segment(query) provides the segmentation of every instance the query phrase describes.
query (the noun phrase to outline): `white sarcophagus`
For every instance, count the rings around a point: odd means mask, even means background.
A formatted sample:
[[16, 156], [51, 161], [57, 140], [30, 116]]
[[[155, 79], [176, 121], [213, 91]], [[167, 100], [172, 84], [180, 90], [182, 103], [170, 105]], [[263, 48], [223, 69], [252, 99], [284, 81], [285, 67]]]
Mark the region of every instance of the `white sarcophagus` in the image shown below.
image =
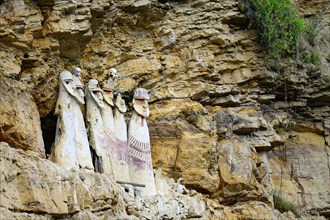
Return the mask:
[[87, 132], [84, 120], [83, 115], [80, 108], [80, 104], [85, 104], [84, 97], [83, 85], [80, 78], [81, 72], [80, 68], [76, 67], [74, 71], [73, 78], [73, 85], [77, 95], [76, 100], [77, 101], [72, 103], [72, 107], [74, 114], [74, 118], [75, 140], [77, 149], [77, 153], [78, 161], [80, 168], [93, 170], [94, 169], [91, 155]]
[[133, 98], [133, 103], [134, 111], [131, 118], [129, 123], [128, 136], [128, 146], [129, 168], [130, 182], [139, 184], [143, 184], [146, 186], [142, 191], [142, 195], [147, 195], [151, 196], [156, 194], [156, 189], [153, 171], [151, 155], [150, 146], [150, 142], [149, 131], [146, 119], [149, 115], [149, 111], [148, 102], [149, 96], [147, 90], [142, 88], [138, 88], [135, 92]]

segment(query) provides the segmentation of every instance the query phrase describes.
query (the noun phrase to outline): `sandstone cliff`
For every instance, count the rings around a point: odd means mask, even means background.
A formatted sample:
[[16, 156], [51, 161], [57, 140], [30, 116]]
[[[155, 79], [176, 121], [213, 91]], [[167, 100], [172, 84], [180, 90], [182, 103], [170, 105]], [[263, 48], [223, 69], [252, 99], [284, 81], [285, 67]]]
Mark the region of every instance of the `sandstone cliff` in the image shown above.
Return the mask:
[[[266, 59], [256, 31], [248, 28], [248, 21], [239, 10], [238, 1], [222, 0], [195, 0], [173, 1], [139, 0], [128, 1], [94, 0], [1, 0], [0, 5], [0, 101], [0, 140], [9, 143], [0, 145], [1, 174], [0, 207], [2, 215], [9, 219], [63, 219], [156, 218], [291, 219], [292, 215], [282, 215], [273, 208], [273, 197], [274, 193], [296, 204], [304, 215], [312, 215], [312, 219], [330, 216], [330, 62], [330, 3], [325, 0], [299, 1], [295, 3], [300, 14], [313, 22], [316, 35], [314, 43], [319, 55], [317, 66], [309, 63], [297, 63], [289, 60], [279, 64]], [[103, 82], [107, 77], [107, 70], [113, 67], [117, 68], [120, 77], [116, 84], [116, 90], [121, 91], [127, 103], [131, 102], [133, 89], [138, 86], [149, 89], [151, 116], [148, 121], [151, 135], [153, 164], [155, 169], [162, 168], [164, 177], [176, 179], [183, 177], [187, 188], [192, 192], [189, 196], [178, 195], [169, 189], [158, 200], [134, 201], [135, 196], [124, 192], [111, 178], [92, 173], [67, 173], [41, 156], [44, 144], [47, 153], [52, 145], [56, 118], [52, 117], [57, 96], [59, 73], [64, 69], [72, 70], [74, 66], [80, 66], [85, 84], [91, 77]], [[44, 141], [41, 140], [40, 117]]]

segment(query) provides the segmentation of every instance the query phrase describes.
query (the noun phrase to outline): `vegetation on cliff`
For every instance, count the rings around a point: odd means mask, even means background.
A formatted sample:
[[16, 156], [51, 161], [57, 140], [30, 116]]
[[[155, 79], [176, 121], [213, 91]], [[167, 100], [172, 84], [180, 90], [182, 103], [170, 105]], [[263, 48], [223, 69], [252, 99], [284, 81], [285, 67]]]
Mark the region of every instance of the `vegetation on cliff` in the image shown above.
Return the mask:
[[258, 30], [268, 55], [275, 58], [280, 57], [293, 56], [296, 52], [297, 44], [301, 35], [305, 31], [306, 27], [303, 19], [298, 16], [290, 0], [240, 0], [240, 10], [246, 14], [249, 19], [251, 24]]
[[299, 217], [299, 214], [297, 206], [291, 202], [283, 198], [279, 195], [276, 193], [275, 193], [273, 198], [274, 204], [274, 208], [278, 209], [282, 213], [290, 211], [295, 214], [295, 216]]

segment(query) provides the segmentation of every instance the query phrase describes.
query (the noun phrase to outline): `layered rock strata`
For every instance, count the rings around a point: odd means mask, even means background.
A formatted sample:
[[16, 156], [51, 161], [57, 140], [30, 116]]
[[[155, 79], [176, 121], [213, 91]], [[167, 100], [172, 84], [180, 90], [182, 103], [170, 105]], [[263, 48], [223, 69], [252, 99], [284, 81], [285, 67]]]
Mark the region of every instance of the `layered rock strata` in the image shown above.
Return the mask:
[[[152, 159], [154, 168], [162, 168], [164, 175], [176, 179], [183, 177], [187, 188], [196, 190], [211, 199], [207, 201], [207, 213], [214, 217], [250, 219], [291, 219], [290, 215], [282, 216], [273, 211], [272, 196], [276, 193], [299, 206], [299, 211], [316, 215], [329, 216], [330, 205], [329, 178], [330, 169], [329, 150], [330, 125], [329, 68], [329, 2], [324, 0], [295, 2], [300, 14], [314, 22], [315, 36], [314, 46], [318, 51], [318, 65], [293, 61], [277, 62], [265, 59], [256, 30], [246, 28], [249, 23], [240, 11], [236, 1], [204, 0], [170, 1], [143, 0], [137, 1], [80, 1], [76, 3], [68, 0], [0, 1], [1, 22], [0, 67], [1, 76], [11, 81], [11, 87], [19, 87], [22, 94], [32, 97], [27, 99], [35, 102], [41, 117], [49, 117], [53, 112], [57, 96], [58, 74], [63, 70], [78, 65], [83, 69], [83, 80], [94, 78], [102, 82], [107, 78], [108, 69], [115, 66], [119, 71], [115, 91], [121, 91], [127, 103], [131, 100], [129, 96], [135, 87], [143, 87], [149, 90], [151, 114], [148, 121], [151, 138]], [[13, 147], [22, 146], [26, 138], [22, 138], [15, 144], [6, 136], [0, 136], [2, 141], [6, 141]], [[37, 149], [36, 138], [32, 139], [22, 149]], [[5, 113], [2, 117], [18, 126], [14, 115]], [[94, 216], [94, 212], [78, 211], [76, 216]], [[0, 98], [10, 100], [21, 99], [5, 93]], [[25, 215], [38, 215], [39, 210], [30, 208]], [[36, 122], [39, 116], [33, 108], [29, 114]], [[2, 205], [6, 213], [19, 210]], [[21, 129], [13, 132], [18, 137], [25, 133]], [[21, 123], [31, 125], [30, 121], [24, 117]], [[21, 102], [10, 109], [22, 109]], [[30, 187], [26, 193], [31, 192], [34, 187]], [[29, 178], [22, 175], [22, 181]]]

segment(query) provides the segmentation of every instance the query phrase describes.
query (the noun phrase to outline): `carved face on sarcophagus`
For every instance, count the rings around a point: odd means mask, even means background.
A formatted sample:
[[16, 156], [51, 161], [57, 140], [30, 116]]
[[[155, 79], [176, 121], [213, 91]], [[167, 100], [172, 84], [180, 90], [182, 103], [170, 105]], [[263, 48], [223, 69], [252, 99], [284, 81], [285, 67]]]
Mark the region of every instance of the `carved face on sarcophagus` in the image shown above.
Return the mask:
[[70, 105], [67, 104], [71, 102], [71, 99], [67, 96], [70, 96], [76, 100], [80, 103], [82, 104], [85, 102], [81, 103], [79, 100], [79, 95], [76, 89], [75, 88], [73, 75], [69, 71], [65, 70], [64, 71], [60, 73], [59, 84], [59, 94], [55, 110], [55, 115], [59, 115], [63, 108], [69, 108]]
[[74, 124], [75, 124], [74, 117], [74, 100], [77, 94], [73, 87], [74, 87], [73, 83], [72, 74], [68, 71], [64, 70], [60, 75], [59, 94], [58, 99], [56, 105], [55, 113], [58, 117], [54, 147], [51, 153], [50, 159], [61, 167], [68, 170], [72, 169], [78, 169], [79, 167], [78, 163]]
[[104, 85], [102, 90], [103, 92], [104, 101], [109, 105], [113, 107], [114, 105], [113, 101], [114, 95], [113, 96], [114, 87], [113, 83], [109, 80], [110, 81], [107, 81]]
[[104, 107], [102, 91], [99, 86], [98, 81], [94, 79], [90, 79], [87, 88], [89, 91], [91, 96], [96, 103], [100, 108], [102, 108]]
[[63, 71], [62, 73], [61, 71], [60, 78], [61, 82], [65, 89], [70, 95], [75, 96], [76, 96], [76, 94], [73, 88], [73, 78], [72, 74], [68, 71]]
[[137, 88], [135, 91], [133, 98], [133, 106], [136, 112], [140, 115], [145, 118], [149, 117], [150, 112], [148, 102], [149, 98], [148, 91], [145, 89], [141, 88]]
[[149, 131], [147, 124], [146, 119], [149, 115], [149, 109], [148, 102], [149, 96], [147, 90], [142, 88], [136, 88], [133, 98], [133, 103], [134, 111], [130, 120], [128, 132], [129, 142], [128, 148], [129, 168], [130, 181], [134, 183], [142, 184], [146, 186], [142, 191], [142, 195], [155, 195], [156, 193], [155, 181], [154, 180], [152, 162], [150, 146], [150, 142]]
[[92, 148], [92, 155], [94, 163], [95, 171], [102, 173], [112, 173], [108, 168], [108, 163], [106, 162], [107, 158], [106, 142], [105, 139], [104, 128], [101, 113], [104, 108], [103, 96], [97, 80], [91, 79], [88, 83], [86, 90], [86, 115], [88, 126], [88, 133], [90, 145]]
[[121, 95], [122, 94], [118, 93], [116, 98], [115, 105], [121, 113], [125, 113], [127, 110], [126, 103], [125, 105], [125, 101], [124, 98], [123, 100]]

